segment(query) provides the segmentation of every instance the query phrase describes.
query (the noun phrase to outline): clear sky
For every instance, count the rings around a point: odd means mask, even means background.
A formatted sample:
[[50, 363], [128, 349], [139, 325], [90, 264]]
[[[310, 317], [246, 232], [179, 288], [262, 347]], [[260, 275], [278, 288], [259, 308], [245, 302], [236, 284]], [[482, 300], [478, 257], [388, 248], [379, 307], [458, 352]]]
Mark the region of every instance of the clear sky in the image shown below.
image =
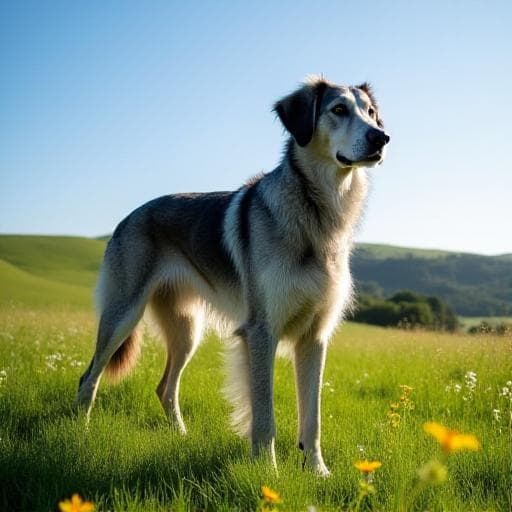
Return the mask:
[[272, 170], [279, 160], [285, 134], [270, 108], [276, 99], [291, 91], [308, 74], [323, 73], [328, 79], [345, 84], [372, 81], [391, 140], [386, 163], [371, 171], [372, 189], [358, 241], [363, 241], [494, 254], [512, 252], [512, 1], [301, 1], [224, 1], [199, 2], [149, 1], [24, 1], [0, 2], [0, 232], [96, 235], [109, 233], [129, 211], [151, 198], [173, 192], [235, 189], [254, 173]]

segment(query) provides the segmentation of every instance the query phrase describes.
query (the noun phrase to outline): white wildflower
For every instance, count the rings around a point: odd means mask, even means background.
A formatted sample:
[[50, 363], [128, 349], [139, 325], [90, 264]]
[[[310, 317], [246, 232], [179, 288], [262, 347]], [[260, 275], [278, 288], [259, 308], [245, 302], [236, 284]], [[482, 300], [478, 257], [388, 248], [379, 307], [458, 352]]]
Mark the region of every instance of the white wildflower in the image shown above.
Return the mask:
[[500, 422], [501, 418], [501, 411], [498, 409], [493, 409], [492, 411], [493, 417], [496, 422]]
[[460, 384], [455, 384], [454, 386], [454, 390], [457, 394], [458, 393], [461, 391], [462, 387]]
[[64, 357], [62, 353], [58, 352], [54, 353], [47, 356], [46, 357], [46, 365], [48, 369], [55, 370], [57, 369], [58, 363], [62, 362], [63, 358]]
[[476, 373], [472, 371], [468, 371], [465, 375], [465, 382], [466, 388], [472, 392], [475, 390], [477, 382], [477, 375]]
[[477, 374], [472, 371], [467, 371], [464, 378], [466, 391], [463, 397], [464, 401], [468, 401], [472, 399], [476, 389], [477, 381]]

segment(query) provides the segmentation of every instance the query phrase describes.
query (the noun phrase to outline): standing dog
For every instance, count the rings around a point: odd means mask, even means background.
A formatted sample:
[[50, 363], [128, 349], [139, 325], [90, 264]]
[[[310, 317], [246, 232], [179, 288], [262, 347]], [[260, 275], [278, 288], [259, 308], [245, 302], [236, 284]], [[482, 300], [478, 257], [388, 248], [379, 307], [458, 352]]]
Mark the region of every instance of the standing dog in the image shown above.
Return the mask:
[[267, 451], [274, 462], [273, 366], [278, 341], [288, 342], [294, 354], [299, 419], [299, 447], [304, 450], [307, 463], [320, 474], [328, 474], [320, 449], [320, 396], [326, 349], [331, 334], [350, 303], [352, 290], [349, 263], [353, 234], [366, 196], [366, 168], [382, 162], [389, 136], [385, 133], [371, 89], [366, 83], [356, 87], [337, 86], [322, 79], [311, 79], [296, 91], [277, 102], [274, 109], [290, 136], [282, 162], [274, 171], [254, 179], [236, 191], [164, 196], [149, 202], [135, 210], [118, 225], [108, 245], [100, 273], [97, 298], [100, 316], [96, 350], [90, 366], [80, 380], [78, 403], [90, 412], [103, 371], [119, 378], [134, 366], [139, 346], [138, 326], [147, 304], [152, 309], [167, 345], [167, 363], [156, 392], [166, 413], [180, 431], [185, 432], [178, 398], [180, 377], [199, 344], [206, 320], [216, 316], [235, 329], [235, 344], [229, 359], [231, 372], [226, 390], [234, 405], [233, 421], [239, 432], [250, 435], [254, 456]]

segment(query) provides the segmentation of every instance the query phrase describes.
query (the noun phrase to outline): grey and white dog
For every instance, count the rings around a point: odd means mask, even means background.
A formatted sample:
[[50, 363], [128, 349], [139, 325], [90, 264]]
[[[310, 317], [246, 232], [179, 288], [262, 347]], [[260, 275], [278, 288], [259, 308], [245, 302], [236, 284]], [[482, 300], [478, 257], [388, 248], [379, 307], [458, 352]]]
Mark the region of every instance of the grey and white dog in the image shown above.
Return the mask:
[[253, 455], [268, 452], [275, 466], [273, 394], [273, 366], [278, 342], [286, 343], [294, 356], [299, 420], [299, 447], [304, 450], [307, 464], [320, 474], [328, 474], [320, 448], [320, 398], [326, 350], [330, 336], [350, 304], [352, 289], [349, 262], [353, 234], [365, 200], [367, 185], [366, 168], [382, 162], [389, 136], [385, 133], [371, 89], [367, 84], [351, 87], [336, 85], [315, 77], [275, 104], [274, 110], [291, 136], [280, 164], [271, 173], [255, 178], [236, 191], [162, 196], [136, 209], [118, 225], [106, 249], [96, 292], [100, 317], [96, 350], [90, 366], [80, 380], [78, 402], [89, 415], [103, 371], [119, 378], [134, 365], [139, 349], [139, 324], [147, 305], [151, 309], [167, 345], [167, 363], [156, 392], [167, 415], [180, 431], [186, 432], [179, 405], [179, 386], [181, 374], [200, 343], [204, 327], [213, 319], [235, 334], [227, 362], [230, 369], [226, 391], [234, 406], [233, 422], [239, 432], [251, 437]]

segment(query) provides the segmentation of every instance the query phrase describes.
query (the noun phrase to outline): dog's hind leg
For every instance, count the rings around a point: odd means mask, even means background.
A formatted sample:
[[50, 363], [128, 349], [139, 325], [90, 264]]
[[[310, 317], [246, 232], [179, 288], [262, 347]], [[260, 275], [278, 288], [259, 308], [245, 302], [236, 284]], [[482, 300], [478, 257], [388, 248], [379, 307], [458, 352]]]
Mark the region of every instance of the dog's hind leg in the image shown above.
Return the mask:
[[326, 476], [330, 474], [323, 460], [320, 443], [320, 431], [321, 417], [320, 413], [321, 403], [321, 389], [326, 350], [325, 343], [308, 339], [304, 339], [297, 342], [295, 346], [295, 369], [299, 418], [299, 446], [304, 452], [306, 465], [322, 476]]
[[96, 350], [90, 365], [80, 380], [77, 402], [79, 406], [85, 410], [88, 418], [93, 404], [101, 377], [105, 369], [115, 379], [119, 378], [131, 368], [135, 362], [139, 351], [139, 334], [137, 326], [143, 314], [146, 302], [146, 296], [140, 296], [133, 300], [122, 303], [114, 302], [106, 305], [100, 319], [97, 339]]
[[183, 371], [195, 352], [201, 340], [204, 317], [204, 307], [196, 299], [183, 304], [183, 300], [171, 292], [155, 294], [151, 302], [151, 309], [157, 321], [167, 346], [167, 359], [164, 373], [156, 391], [164, 410], [172, 425], [176, 426], [181, 433], [186, 434], [186, 428], [181, 413], [179, 402], [179, 391], [180, 381]]

